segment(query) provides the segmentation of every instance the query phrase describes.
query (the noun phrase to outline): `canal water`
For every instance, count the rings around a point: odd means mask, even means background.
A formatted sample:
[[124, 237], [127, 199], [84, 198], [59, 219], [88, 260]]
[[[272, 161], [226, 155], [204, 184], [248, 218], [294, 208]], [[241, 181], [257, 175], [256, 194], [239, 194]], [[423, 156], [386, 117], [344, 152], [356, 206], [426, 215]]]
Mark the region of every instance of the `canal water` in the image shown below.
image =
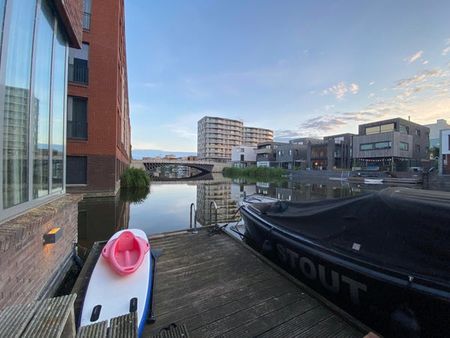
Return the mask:
[[138, 228], [144, 230], [148, 235], [188, 228], [190, 223], [190, 205], [194, 202], [197, 209], [197, 217], [199, 226], [211, 223], [211, 219], [209, 211], [210, 204], [213, 200], [218, 205], [218, 222], [223, 223], [237, 222], [239, 218], [238, 211], [238, 202], [244, 192], [247, 196], [253, 194], [259, 194], [290, 201], [300, 201], [339, 198], [355, 195], [365, 190], [377, 188], [373, 186], [362, 187], [344, 182], [319, 179], [297, 182], [286, 180], [250, 182], [244, 179], [230, 179], [219, 175], [210, 180], [191, 182], [152, 182], [149, 191], [132, 191], [122, 190], [115, 198], [89, 198], [82, 201], [79, 206], [79, 246], [89, 250], [94, 241], [106, 240], [117, 231], [126, 228]]

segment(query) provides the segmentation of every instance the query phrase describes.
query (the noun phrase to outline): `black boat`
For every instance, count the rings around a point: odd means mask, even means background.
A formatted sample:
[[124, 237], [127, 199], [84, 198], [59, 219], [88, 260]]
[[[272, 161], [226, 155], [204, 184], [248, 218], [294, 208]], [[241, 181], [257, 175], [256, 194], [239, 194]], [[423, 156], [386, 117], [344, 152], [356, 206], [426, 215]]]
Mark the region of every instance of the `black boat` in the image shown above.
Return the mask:
[[244, 201], [240, 211], [246, 226], [246, 238], [251, 245], [263, 252], [311, 287], [385, 335], [415, 337], [446, 336], [450, 335], [450, 193], [445, 193], [403, 188], [388, 188], [381, 191], [342, 199], [305, 202], [283, 202], [260, 203], [257, 199]]

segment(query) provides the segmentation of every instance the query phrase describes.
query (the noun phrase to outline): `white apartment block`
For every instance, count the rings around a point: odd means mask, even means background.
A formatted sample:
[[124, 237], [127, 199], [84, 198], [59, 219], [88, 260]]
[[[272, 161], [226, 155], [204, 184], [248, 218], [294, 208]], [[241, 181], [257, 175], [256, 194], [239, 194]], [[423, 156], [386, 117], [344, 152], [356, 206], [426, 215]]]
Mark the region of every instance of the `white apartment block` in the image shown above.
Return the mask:
[[232, 148], [234, 146], [241, 145], [243, 141], [243, 123], [240, 121], [216, 117], [205, 116], [198, 121], [197, 148], [198, 158], [201, 160], [209, 160], [219, 162], [228, 162], [231, 160]]
[[243, 145], [250, 146], [257, 146], [258, 143], [268, 142], [272, 142], [273, 140], [273, 131], [268, 129], [251, 127], [244, 126], [243, 131]]
[[244, 145], [249, 146], [256, 146], [260, 142], [273, 141], [273, 131], [267, 129], [248, 127], [244, 127], [243, 122], [235, 120], [217, 117], [206, 116], [198, 121], [197, 148], [198, 158], [201, 160], [207, 160], [219, 162], [229, 162], [232, 158], [232, 147]]

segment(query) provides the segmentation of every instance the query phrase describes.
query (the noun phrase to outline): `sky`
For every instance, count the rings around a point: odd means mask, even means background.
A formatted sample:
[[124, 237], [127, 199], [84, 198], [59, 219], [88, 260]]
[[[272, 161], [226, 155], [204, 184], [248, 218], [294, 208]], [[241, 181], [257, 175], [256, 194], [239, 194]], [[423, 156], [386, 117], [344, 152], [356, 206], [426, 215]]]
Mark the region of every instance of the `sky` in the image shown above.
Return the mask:
[[346, 132], [357, 133], [358, 124], [388, 118], [398, 117], [409, 118], [416, 123], [433, 123], [439, 118], [450, 119], [450, 1], [446, 0], [328, 0], [126, 0], [126, 33], [129, 94], [133, 149], [158, 149], [184, 151], [196, 151], [197, 133], [197, 121], [206, 115], [242, 120], [245, 125], [273, 129], [277, 141], [286, 141], [295, 137], [319, 137]]

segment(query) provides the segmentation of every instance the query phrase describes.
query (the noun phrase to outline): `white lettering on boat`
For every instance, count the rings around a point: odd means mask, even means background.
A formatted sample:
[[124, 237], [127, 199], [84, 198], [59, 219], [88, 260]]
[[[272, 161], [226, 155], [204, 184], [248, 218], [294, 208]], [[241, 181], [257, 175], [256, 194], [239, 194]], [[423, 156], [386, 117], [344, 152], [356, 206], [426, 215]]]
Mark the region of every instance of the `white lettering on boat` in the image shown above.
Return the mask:
[[279, 259], [284, 263], [289, 265], [292, 269], [298, 270], [308, 279], [314, 281], [319, 280], [320, 284], [327, 290], [336, 294], [340, 293], [342, 284], [348, 285], [349, 294], [352, 304], [359, 305], [360, 301], [360, 292], [367, 292], [367, 286], [345, 275], [341, 275], [336, 271], [332, 270], [331, 268], [327, 268], [323, 265], [314, 263], [314, 261], [305, 256], [301, 256], [296, 252], [277, 243], [277, 251]]

